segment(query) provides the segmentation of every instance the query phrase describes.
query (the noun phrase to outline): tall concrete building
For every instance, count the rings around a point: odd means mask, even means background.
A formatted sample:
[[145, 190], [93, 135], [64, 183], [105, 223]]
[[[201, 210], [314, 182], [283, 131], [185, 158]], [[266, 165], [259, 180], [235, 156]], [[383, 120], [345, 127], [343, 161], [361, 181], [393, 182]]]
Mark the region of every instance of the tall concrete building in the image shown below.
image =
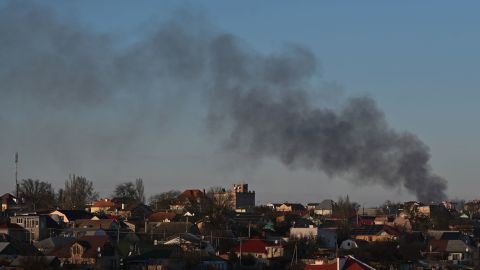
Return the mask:
[[234, 184], [231, 189], [230, 192], [232, 197], [232, 201], [233, 207], [237, 212], [246, 212], [254, 208], [255, 206], [255, 191], [250, 191], [248, 188], [248, 184], [247, 184], [241, 183], [243, 184]]

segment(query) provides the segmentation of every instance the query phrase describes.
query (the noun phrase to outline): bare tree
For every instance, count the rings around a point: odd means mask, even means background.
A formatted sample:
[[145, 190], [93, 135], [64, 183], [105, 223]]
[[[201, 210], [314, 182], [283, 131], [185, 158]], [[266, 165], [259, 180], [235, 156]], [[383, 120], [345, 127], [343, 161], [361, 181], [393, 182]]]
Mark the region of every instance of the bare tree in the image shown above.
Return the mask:
[[121, 200], [122, 203], [144, 203], [145, 199], [144, 190], [143, 180], [141, 178], [137, 178], [134, 182], [128, 182], [122, 183], [117, 185], [114, 191], [113, 196], [117, 199]]
[[39, 180], [25, 179], [20, 182], [19, 188], [19, 195], [26, 209], [35, 211], [39, 209], [53, 208], [55, 200], [54, 191], [50, 183], [44, 182]]
[[137, 178], [135, 182], [136, 198], [137, 201], [141, 203], [145, 203], [145, 194], [144, 190], [143, 179], [141, 178]]
[[205, 214], [209, 216], [210, 220], [210, 224], [214, 226], [212, 227], [215, 229], [223, 228], [228, 221], [228, 215], [233, 211], [234, 207], [234, 193], [222, 187], [215, 186], [210, 188], [207, 192], [207, 196], [206, 205], [204, 208]]
[[168, 209], [171, 204], [175, 201], [180, 194], [180, 191], [176, 190], [172, 190], [165, 192], [151, 196], [149, 199], [149, 203], [152, 208], [156, 210], [163, 209]]
[[70, 175], [68, 180], [65, 183], [65, 188], [61, 191], [62, 197], [62, 207], [68, 209], [84, 209], [87, 203], [98, 199], [98, 193], [94, 190], [93, 182], [84, 177], [80, 176]]

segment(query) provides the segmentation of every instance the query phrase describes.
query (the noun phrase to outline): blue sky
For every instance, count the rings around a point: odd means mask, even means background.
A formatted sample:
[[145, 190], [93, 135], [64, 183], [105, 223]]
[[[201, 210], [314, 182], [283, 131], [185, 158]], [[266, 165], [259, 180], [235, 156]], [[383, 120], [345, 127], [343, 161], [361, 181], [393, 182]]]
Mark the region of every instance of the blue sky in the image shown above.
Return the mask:
[[[217, 31], [232, 33], [255, 50], [267, 54], [289, 43], [301, 44], [313, 51], [322, 64], [322, 79], [341, 85], [342, 90], [331, 94], [340, 97], [366, 95], [375, 99], [394, 129], [414, 132], [431, 148], [433, 170], [449, 180], [448, 197], [471, 199], [477, 197], [480, 145], [477, 140], [480, 134], [476, 116], [480, 114], [478, 103], [480, 94], [477, 90], [480, 80], [478, 74], [480, 61], [479, 4], [474, 1], [451, 2], [447, 1], [307, 1], [303, 2], [281, 1], [105, 1], [33, 1], [38, 5], [52, 9], [57, 16], [68, 20], [72, 18], [96, 32], [113, 34], [134, 41], [137, 34], [148, 30], [152, 24], [174, 18], [180, 12], [187, 11], [202, 17]], [[135, 142], [140, 158], [120, 162], [116, 159], [85, 160], [88, 155], [82, 157], [82, 166], [71, 165], [67, 168], [60, 166], [53, 160], [43, 162], [26, 147], [21, 151], [23, 176], [48, 180], [60, 186], [69, 172], [86, 175], [96, 181], [97, 190], [108, 196], [113, 184], [143, 176], [149, 195], [173, 188], [200, 188], [216, 185], [228, 185], [241, 179], [249, 183], [257, 192], [257, 202], [290, 200], [303, 202], [348, 195], [358, 202], [368, 205], [380, 203], [386, 199], [405, 200], [414, 198], [402, 189], [386, 190], [381, 187], [360, 187], [340, 179], [331, 179], [320, 173], [300, 170], [290, 171], [274, 160], [267, 160], [258, 165], [237, 168], [234, 164], [223, 163], [224, 156], [213, 147], [207, 147], [209, 140], [202, 132], [201, 116], [189, 117], [195, 114], [197, 105], [186, 106], [187, 113], [174, 121], [171, 128], [158, 138], [153, 134], [143, 135], [158, 143], [154, 148]], [[1, 156], [1, 176], [5, 185], [12, 176], [10, 158], [19, 146], [9, 145]]]

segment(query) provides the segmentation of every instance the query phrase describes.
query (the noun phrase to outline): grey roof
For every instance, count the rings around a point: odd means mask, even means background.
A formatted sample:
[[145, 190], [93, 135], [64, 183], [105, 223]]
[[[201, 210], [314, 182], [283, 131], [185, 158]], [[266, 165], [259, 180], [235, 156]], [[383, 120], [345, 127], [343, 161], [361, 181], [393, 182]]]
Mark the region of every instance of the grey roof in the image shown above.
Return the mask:
[[11, 244], [8, 242], [0, 242], [0, 253], [6, 248]]
[[189, 222], [188, 223], [184, 222], [163, 222], [155, 225], [151, 227], [151, 230], [156, 234], [162, 234], [166, 236], [164, 237], [171, 237], [171, 236], [185, 233], [187, 228], [187, 232], [195, 234], [199, 234], [199, 231], [197, 226], [196, 225]]
[[75, 241], [75, 238], [71, 237], [52, 237], [39, 241], [34, 244], [38, 249], [42, 249], [47, 250], [56, 248], [56, 247], [64, 245]]
[[327, 199], [329, 200], [323, 200], [317, 207], [316, 205], [316, 209], [329, 210], [333, 210], [333, 208], [334, 202], [335, 201]]
[[461, 240], [448, 240], [447, 246], [446, 247], [446, 251], [449, 252], [456, 252], [461, 253], [465, 252], [467, 247], [471, 250], [473, 249], [470, 247]]
[[50, 265], [55, 262], [54, 261], [58, 260], [57, 257], [53, 256], [41, 256], [37, 257], [27, 256], [19, 256], [9, 265], [12, 266], [16, 266], [14, 267], [22, 266], [23, 264], [23, 260], [30, 257], [35, 260], [41, 260], [41, 261], [46, 263], [49, 265]]

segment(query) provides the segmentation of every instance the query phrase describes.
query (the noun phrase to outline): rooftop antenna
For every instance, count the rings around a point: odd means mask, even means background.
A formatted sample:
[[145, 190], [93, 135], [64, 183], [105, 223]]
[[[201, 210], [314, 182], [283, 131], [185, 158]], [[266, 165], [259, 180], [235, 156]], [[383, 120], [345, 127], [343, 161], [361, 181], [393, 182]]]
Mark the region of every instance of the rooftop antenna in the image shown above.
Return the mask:
[[18, 185], [18, 152], [16, 152], [15, 155], [15, 178], [16, 192], [16, 196], [18, 200], [18, 190], [19, 186]]

